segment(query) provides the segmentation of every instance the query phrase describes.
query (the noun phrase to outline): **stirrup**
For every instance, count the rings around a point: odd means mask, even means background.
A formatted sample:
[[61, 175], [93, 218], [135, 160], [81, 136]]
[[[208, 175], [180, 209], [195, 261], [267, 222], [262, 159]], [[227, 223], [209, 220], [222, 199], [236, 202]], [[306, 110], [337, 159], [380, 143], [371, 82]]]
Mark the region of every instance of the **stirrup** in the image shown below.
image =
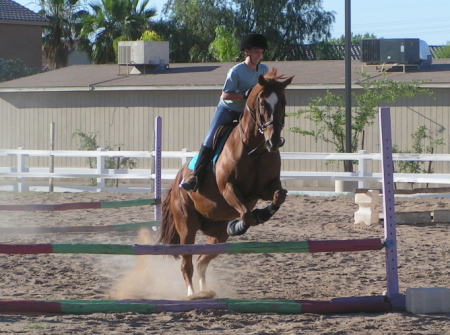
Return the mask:
[[[179, 188], [181, 188], [189, 192], [194, 192], [197, 190], [198, 186], [198, 180], [197, 176], [193, 175], [194, 174], [189, 174], [184, 178], [183, 179], [179, 185]], [[185, 179], [189, 176], [190, 176], [192, 175], [192, 178], [185, 182]]]

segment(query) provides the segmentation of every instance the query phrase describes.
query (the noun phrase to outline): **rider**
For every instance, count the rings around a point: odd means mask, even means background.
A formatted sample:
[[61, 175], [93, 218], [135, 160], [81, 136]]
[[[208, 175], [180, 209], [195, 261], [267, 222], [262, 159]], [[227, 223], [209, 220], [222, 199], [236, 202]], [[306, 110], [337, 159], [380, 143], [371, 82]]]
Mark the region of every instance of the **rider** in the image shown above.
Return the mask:
[[205, 172], [207, 166], [210, 161], [212, 152], [213, 140], [215, 132], [221, 125], [233, 123], [234, 120], [238, 120], [245, 107], [246, 100], [252, 89], [256, 84], [259, 75], [265, 75], [269, 70], [267, 66], [260, 63], [264, 52], [268, 47], [266, 38], [262, 34], [251, 33], [243, 37], [240, 46], [240, 50], [245, 54], [245, 60], [232, 68], [228, 72], [221, 96], [206, 137], [200, 149], [193, 173], [188, 176], [192, 176], [188, 181], [183, 180], [178, 186], [189, 192], [193, 192], [197, 190]]

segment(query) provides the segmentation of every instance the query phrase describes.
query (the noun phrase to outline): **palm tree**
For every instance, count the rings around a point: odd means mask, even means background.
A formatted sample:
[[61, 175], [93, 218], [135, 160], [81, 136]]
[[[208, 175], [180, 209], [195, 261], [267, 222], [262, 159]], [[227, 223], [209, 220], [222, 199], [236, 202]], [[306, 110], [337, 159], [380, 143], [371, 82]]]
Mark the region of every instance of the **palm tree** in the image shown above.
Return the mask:
[[92, 58], [94, 62], [103, 64], [113, 62], [115, 62], [115, 56], [113, 44], [115, 39], [125, 36], [130, 40], [135, 40], [139, 38], [145, 30], [149, 27], [151, 18], [156, 15], [156, 10], [152, 8], [145, 8], [149, 5], [149, 0], [139, 1], [141, 0], [101, 0], [101, 3], [89, 3], [92, 13], [86, 13], [82, 16], [78, 32], [79, 38], [89, 38], [92, 42]]
[[69, 50], [74, 46], [75, 40], [75, 24], [77, 21], [82, 8], [78, 0], [40, 0], [39, 4], [41, 8], [39, 14], [46, 17], [50, 21], [50, 25], [46, 27], [43, 27], [43, 37], [42, 41], [43, 49], [43, 55], [48, 59], [50, 68], [56, 69], [67, 66]]
[[128, 19], [128, 23], [127, 28], [128, 32], [127, 36], [129, 36], [132, 40], [136, 40], [140, 38], [145, 30], [150, 30], [151, 26], [150, 22], [152, 17], [156, 16], [156, 11], [153, 7], [147, 8], [149, 4], [150, 0], [142, 0], [144, 1], [136, 0], [130, 0], [131, 6], [131, 10], [130, 15]]

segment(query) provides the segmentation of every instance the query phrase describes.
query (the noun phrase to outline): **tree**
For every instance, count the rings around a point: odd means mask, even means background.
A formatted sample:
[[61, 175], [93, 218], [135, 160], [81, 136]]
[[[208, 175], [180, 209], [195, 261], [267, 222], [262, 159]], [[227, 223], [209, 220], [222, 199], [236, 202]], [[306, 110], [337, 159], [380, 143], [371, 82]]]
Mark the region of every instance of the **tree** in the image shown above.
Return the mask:
[[436, 51], [436, 57], [439, 58], [450, 58], [450, 42], [446, 42], [448, 43], [440, 49], [441, 50]]
[[[394, 103], [398, 98], [407, 97], [413, 97], [419, 94], [433, 96], [433, 94], [426, 89], [420, 88], [424, 81], [412, 81], [408, 83], [403, 83], [387, 79], [385, 75], [382, 80], [370, 80], [370, 77], [364, 73], [361, 73], [364, 79], [359, 82], [364, 92], [359, 95], [352, 91], [352, 95], [355, 100], [355, 106], [352, 110], [352, 132], [351, 136], [352, 142], [351, 152], [356, 152], [358, 147], [360, 136], [366, 126], [371, 126], [378, 111], [378, 107], [381, 102], [390, 103]], [[328, 91], [324, 98], [317, 98], [312, 100], [307, 109], [302, 109], [296, 112], [287, 115], [299, 118], [303, 116], [317, 125], [317, 131], [310, 131], [304, 130], [299, 127], [292, 127], [288, 130], [303, 136], [313, 136], [316, 141], [321, 140], [325, 142], [333, 144], [337, 153], [345, 153], [346, 125], [346, 115], [345, 104], [340, 95], [336, 95]]]
[[339, 60], [343, 59], [343, 54], [338, 51], [334, 46], [333, 44], [325, 40], [317, 43], [314, 46], [314, 50], [313, 48], [315, 59], [318, 60]]
[[220, 62], [232, 62], [236, 61], [240, 54], [238, 43], [233, 35], [220, 26], [216, 27], [216, 37], [214, 41], [210, 44], [209, 48], [209, 52]]
[[317, 42], [330, 37], [331, 24], [335, 21], [334, 13], [323, 10], [322, 5], [322, 0], [293, 0], [289, 1], [285, 0], [281, 1], [255, 0], [251, 1], [247, 0], [234, 0], [235, 14], [235, 21], [234, 23], [237, 28], [237, 33], [241, 36], [250, 32], [258, 32], [264, 34], [268, 40], [269, 48], [265, 58], [269, 60], [299, 60], [305, 58], [304, 51], [301, 45], [308, 44], [314, 44]]
[[155, 31], [162, 36], [163, 40], [169, 40], [171, 47], [171, 60], [174, 62], [190, 62], [215, 61], [215, 57], [209, 53], [209, 46], [214, 40], [216, 36], [215, 30], [217, 26], [222, 26], [229, 30], [233, 23], [233, 12], [228, 5], [227, 0], [169, 0], [164, 7], [163, 12], [167, 20], [158, 22], [154, 27]]
[[0, 82], [3, 82], [28, 76], [42, 72], [41, 69], [32, 69], [25, 66], [23, 61], [19, 59], [15, 60], [5, 60], [0, 57]]
[[[142, 33], [142, 35], [139, 40], [142, 41], [161, 41], [161, 37], [155, 32], [153, 31], [147, 30]], [[113, 45], [115, 56], [116, 63], [118, 60], [118, 42], [123, 41], [128, 41], [129, 39], [128, 37], [124, 36], [120, 36], [113, 41]]]
[[[353, 35], [353, 32], [351, 35], [351, 44], [354, 45], [360, 45], [362, 40], [365, 39], [377, 39], [377, 38], [374, 34], [370, 33], [366, 33], [363, 35], [359, 34]], [[345, 45], [345, 35], [342, 35], [342, 36], [338, 38], [334, 38], [330, 40], [330, 43], [334, 45]]]
[[51, 68], [56, 69], [67, 66], [69, 51], [74, 46], [75, 40], [75, 23], [79, 20], [79, 16], [82, 12], [82, 7], [79, 3], [79, 0], [39, 0], [40, 9], [39, 14], [47, 18], [50, 22], [49, 26], [43, 26], [43, 33], [42, 43], [43, 47], [43, 54], [48, 60]]
[[126, 36], [128, 36], [133, 40], [137, 40], [142, 37], [142, 34], [147, 30], [151, 30], [151, 20], [156, 14], [156, 9], [152, 7], [148, 7], [151, 0], [130, 0], [130, 12], [127, 19], [127, 24], [125, 25], [127, 32]]
[[155, 32], [153, 31], [148, 30], [144, 31], [140, 39], [142, 41], [162, 41], [161, 37]]
[[154, 8], [147, 8], [150, 0], [144, 0], [140, 3], [139, 0], [101, 0], [101, 3], [89, 3], [91, 13], [86, 12], [82, 15], [80, 24], [77, 29], [79, 38], [87, 38], [91, 39], [92, 57], [95, 63], [114, 63], [116, 58], [114, 51], [114, 41], [120, 37], [125, 37], [129, 40], [137, 40], [145, 30], [149, 29], [151, 24], [151, 18], [157, 14]]
[[[400, 150], [397, 144], [392, 145], [392, 153], [425, 154], [433, 154], [436, 147], [444, 145], [443, 138], [434, 139], [433, 134], [428, 130], [426, 126], [423, 125], [418, 127], [416, 131], [411, 135], [411, 139], [413, 140], [412, 149]], [[421, 161], [398, 161], [394, 163], [394, 172], [413, 173], [433, 173], [432, 165], [432, 161], [428, 161], [428, 166], [425, 170], [425, 162]], [[410, 183], [411, 187], [413, 187], [414, 183]]]
[[[101, 147], [97, 143], [97, 138], [98, 132], [94, 134], [93, 132], [85, 133], [80, 129], [79, 129], [72, 134], [72, 139], [78, 138], [80, 142], [79, 145], [79, 150], [90, 151], [88, 150], [94, 151]], [[134, 169], [137, 165], [137, 160], [130, 158], [118, 158], [117, 164], [114, 157], [106, 157], [105, 160], [105, 169]], [[89, 158], [86, 158], [86, 161], [89, 165], [91, 169], [97, 168], [97, 159], [92, 157]], [[103, 148], [107, 151], [113, 151], [118, 147], [119, 151], [121, 146], [123, 146], [123, 144], [114, 145], [112, 146], [108, 144]], [[115, 180], [107, 180], [105, 184], [109, 186], [117, 185], [118, 180], [114, 181]], [[93, 186], [97, 185], [96, 179], [91, 179], [90, 185]]]

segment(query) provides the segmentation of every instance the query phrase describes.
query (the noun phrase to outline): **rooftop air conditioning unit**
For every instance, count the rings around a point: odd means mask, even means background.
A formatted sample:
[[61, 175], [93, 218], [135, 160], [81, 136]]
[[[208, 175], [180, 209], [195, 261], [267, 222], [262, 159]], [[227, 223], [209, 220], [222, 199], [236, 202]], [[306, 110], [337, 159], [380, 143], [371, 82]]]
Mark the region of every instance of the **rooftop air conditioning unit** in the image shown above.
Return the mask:
[[152, 65], [159, 66], [163, 65], [167, 67], [169, 64], [169, 42], [161, 41], [118, 41], [118, 65]]
[[394, 64], [415, 65], [422, 66], [431, 65], [432, 61], [432, 57], [427, 43], [419, 39], [363, 39], [361, 43], [362, 55], [362, 62], [369, 64]]

